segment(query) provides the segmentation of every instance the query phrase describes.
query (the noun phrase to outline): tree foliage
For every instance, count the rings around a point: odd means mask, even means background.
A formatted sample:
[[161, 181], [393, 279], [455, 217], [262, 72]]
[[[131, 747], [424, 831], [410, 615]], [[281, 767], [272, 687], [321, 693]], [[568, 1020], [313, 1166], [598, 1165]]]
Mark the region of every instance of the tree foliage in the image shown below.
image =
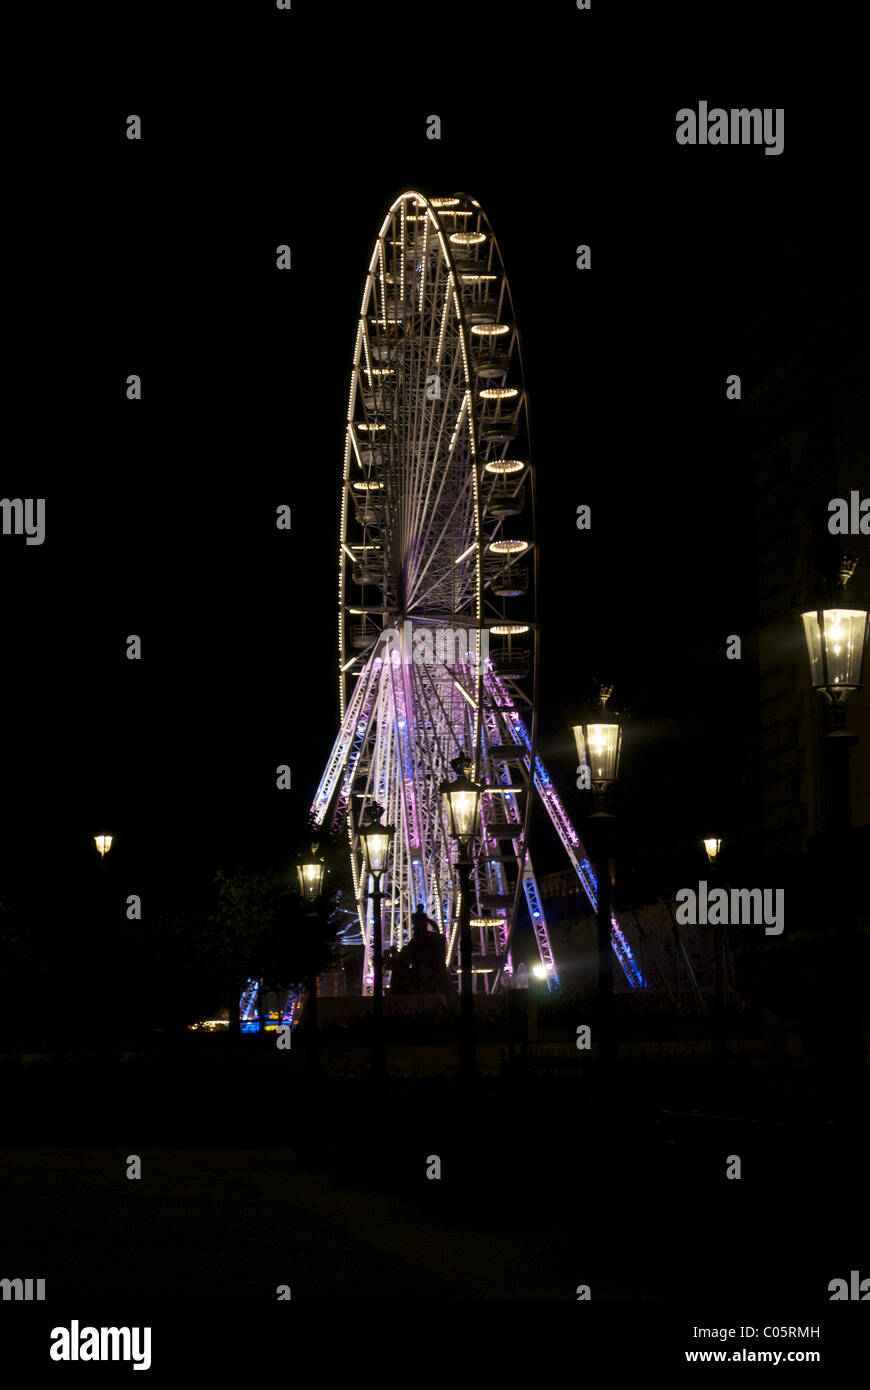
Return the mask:
[[219, 871], [215, 878], [217, 905], [207, 920], [203, 950], [203, 967], [224, 997], [238, 996], [247, 978], [263, 979], [270, 990], [311, 981], [337, 963], [339, 950], [335, 930], [334, 904], [322, 898], [308, 904], [286, 883], [251, 869], [239, 868], [230, 873]]

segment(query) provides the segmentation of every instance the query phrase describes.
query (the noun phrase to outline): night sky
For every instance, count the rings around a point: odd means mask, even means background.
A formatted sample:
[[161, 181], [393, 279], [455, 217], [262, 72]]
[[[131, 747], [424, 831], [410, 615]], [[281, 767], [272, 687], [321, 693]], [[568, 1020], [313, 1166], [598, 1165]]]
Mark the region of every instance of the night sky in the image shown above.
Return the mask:
[[[162, 891], [245, 856], [269, 860], [300, 845], [310, 802], [337, 728], [337, 534], [348, 375], [363, 278], [382, 214], [400, 191], [468, 192], [483, 204], [501, 246], [520, 326], [537, 477], [542, 647], [539, 747], [573, 814], [579, 811], [569, 722], [594, 679], [609, 680], [632, 713], [619, 792], [627, 853], [699, 834], [706, 817], [740, 815], [739, 771], [755, 692], [752, 665], [724, 661], [725, 635], [750, 632], [754, 584], [751, 437], [738, 407], [725, 400], [725, 376], [743, 370], [746, 325], [757, 316], [827, 300], [848, 331], [856, 315], [861, 148], [849, 82], [833, 95], [808, 88], [788, 40], [771, 68], [745, 54], [739, 66], [651, 6], [621, 38], [619, 14], [555, 13], [547, 52], [524, 58], [522, 25], [488, 9], [466, 20], [458, 61], [448, 60], [450, 23], [407, 34], [421, 71], [399, 82], [399, 34], [390, 34], [383, 62], [365, 41], [366, 16], [345, 20], [342, 56], [333, 58], [317, 15], [293, 7], [294, 40], [283, 49], [265, 12], [238, 36], [217, 19], [201, 45], [169, 49], [152, 65], [133, 46], [70, 107], [42, 105], [27, 116], [46, 135], [40, 178], [54, 194], [51, 219], [20, 212], [20, 266], [34, 297], [8, 384], [24, 424], [18, 454], [4, 471], [4, 496], [46, 496], [47, 542], [40, 548], [3, 536], [4, 681], [3, 840], [6, 883], [38, 885], [63, 911], [95, 859], [90, 836], [112, 829], [133, 891]], [[675, 111], [703, 99], [726, 106], [784, 106], [785, 153], [769, 158], [758, 148], [683, 149], [674, 142]], [[560, 846], [545, 825], [535, 854], [541, 870], [561, 867]], [[142, 143], [123, 138], [127, 114], [143, 117]], [[128, 373], [142, 374], [143, 401], [124, 399]], [[275, 768], [292, 766], [293, 792], [275, 790]], [[577, 244], [592, 245], [592, 272], [575, 269]], [[291, 245], [293, 271], [275, 270], [275, 247]], [[592, 533], [575, 529], [578, 504], [592, 505]], [[292, 531], [275, 530], [275, 507], [292, 506]], [[129, 633], [142, 636], [143, 661], [124, 658]], [[428, 114], [441, 115], [442, 140], [424, 138]]]

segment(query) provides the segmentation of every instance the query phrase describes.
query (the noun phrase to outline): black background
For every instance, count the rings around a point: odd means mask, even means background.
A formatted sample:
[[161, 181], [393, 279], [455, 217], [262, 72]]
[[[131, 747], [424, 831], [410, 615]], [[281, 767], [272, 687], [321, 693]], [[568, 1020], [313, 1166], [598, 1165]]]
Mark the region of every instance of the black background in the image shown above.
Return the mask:
[[[593, 679], [609, 679], [634, 715], [623, 764], [625, 853], [690, 841], [708, 821], [746, 814], [747, 721], [755, 691], [752, 659], [753, 529], [748, 431], [723, 386], [730, 371], [752, 384], [746, 326], [764, 314], [799, 330], [805, 307], [824, 300], [841, 333], [854, 333], [866, 284], [859, 247], [864, 115], [846, 77], [835, 90], [804, 80], [801, 24], [744, 30], [738, 10], [713, 20], [600, 6], [586, 14], [564, 4], [542, 14], [448, 7], [421, 19], [384, 7], [327, 17], [315, 7], [209, 18], [195, 38], [153, 14], [117, 28], [109, 55], [77, 83], [74, 100], [29, 113], [44, 138], [34, 166], [47, 214], [20, 209], [34, 307], [10, 374], [23, 421], [17, 468], [6, 466], [6, 495], [46, 496], [47, 538], [43, 548], [3, 539], [7, 722], [4, 812], [7, 855], [35, 876], [73, 873], [95, 828], [109, 827], [138, 884], [296, 845], [337, 725], [336, 552], [346, 390], [359, 297], [372, 242], [385, 209], [400, 190], [468, 191], [485, 206], [503, 251], [522, 335], [538, 479], [542, 644], [540, 751], [569, 796], [575, 761], [568, 726]], [[785, 107], [785, 152], [676, 145], [675, 110], [699, 102]], [[541, 869], [560, 866], [559, 847], [545, 826], [536, 852]], [[724, 660], [727, 634], [743, 634], [748, 660]], [[576, 505], [592, 505], [592, 532], [575, 530]], [[292, 766], [293, 792], [275, 791], [275, 768]], [[127, 374], [143, 377], [143, 401], [125, 400]], [[593, 271], [575, 269], [575, 246], [591, 244]], [[142, 636], [143, 661], [125, 659], [127, 634]], [[143, 118], [142, 142], [124, 138], [130, 112]], [[292, 531], [275, 530], [275, 507], [292, 507]], [[291, 245], [293, 270], [276, 271], [275, 248]], [[441, 115], [442, 140], [426, 139], [428, 114]]]
[[[385, 208], [406, 188], [436, 195], [462, 190], [481, 201], [499, 240], [520, 325], [537, 477], [542, 643], [539, 748], [571, 811], [577, 811], [570, 723], [593, 679], [609, 680], [635, 716], [626, 738], [619, 806], [623, 862], [669, 862], [716, 817], [744, 827], [753, 815], [750, 744], [757, 697], [753, 642], [755, 560], [750, 429], [724, 389], [734, 371], [748, 390], [759, 361], [788, 348], [822, 306], [832, 325], [832, 352], [866, 330], [866, 118], [855, 20], [845, 7], [603, 5], [584, 13], [568, 2], [542, 6], [243, 6], [68, 16], [68, 32], [46, 25], [57, 77], [30, 51], [16, 55], [25, 76], [12, 124], [9, 286], [25, 304], [10, 341], [4, 497], [46, 497], [46, 544], [0, 537], [3, 626], [3, 890], [30, 897], [52, 921], [52, 940], [87, 941], [84, 909], [95, 867], [93, 832], [114, 832], [113, 871], [147, 902], [170, 898], [243, 857], [266, 863], [295, 852], [337, 727], [337, 537], [348, 375], [364, 273]], [[785, 151], [676, 145], [675, 111], [699, 104], [785, 108]], [[559, 847], [545, 823], [533, 848], [539, 870], [562, 867]], [[725, 638], [744, 635], [746, 661], [725, 661]], [[592, 272], [575, 269], [577, 244], [591, 244]], [[593, 531], [576, 531], [578, 504], [592, 505]], [[291, 245], [292, 271], [275, 270], [276, 246]], [[143, 400], [126, 400], [128, 374], [142, 375]], [[292, 507], [292, 531], [275, 530], [275, 508]], [[290, 764], [294, 790], [276, 791], [275, 771]], [[128, 114], [141, 115], [143, 140], [125, 139]], [[126, 637], [142, 636], [143, 660], [126, 660]], [[442, 140], [425, 138], [431, 113], [441, 116]]]

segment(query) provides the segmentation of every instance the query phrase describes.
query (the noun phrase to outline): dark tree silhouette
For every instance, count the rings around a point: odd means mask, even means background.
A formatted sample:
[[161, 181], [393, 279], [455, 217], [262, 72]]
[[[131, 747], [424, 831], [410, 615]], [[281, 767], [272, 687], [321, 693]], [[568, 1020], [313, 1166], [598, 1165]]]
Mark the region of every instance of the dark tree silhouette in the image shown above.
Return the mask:
[[304, 982], [311, 989], [316, 978], [337, 963], [339, 948], [334, 925], [335, 911], [332, 902], [322, 897], [312, 903], [305, 902], [291, 886], [255, 870], [240, 868], [231, 873], [219, 871], [215, 879], [218, 895], [217, 908], [208, 918], [204, 944], [204, 967], [230, 1007], [230, 1030], [239, 1033], [238, 1002], [246, 978], [263, 979], [268, 990], [277, 990]]

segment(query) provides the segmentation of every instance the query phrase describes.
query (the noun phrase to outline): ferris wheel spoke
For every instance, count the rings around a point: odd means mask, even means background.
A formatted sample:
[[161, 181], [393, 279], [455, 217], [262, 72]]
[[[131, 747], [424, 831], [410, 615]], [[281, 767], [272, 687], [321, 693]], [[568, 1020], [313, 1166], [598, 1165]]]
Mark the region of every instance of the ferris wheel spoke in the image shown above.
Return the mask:
[[[415, 548], [409, 547], [411, 562], [409, 589], [414, 592], [418, 557], [427, 552], [431, 557], [435, 552], [430, 549], [432, 531], [442, 517], [444, 504], [449, 503], [450, 493], [457, 487], [457, 473], [471, 450], [465, 422], [466, 392], [460, 389], [456, 372], [457, 365], [454, 359], [452, 374], [447, 383], [447, 394], [438, 404], [438, 430], [433, 444], [432, 437], [435, 420], [434, 410], [428, 413], [429, 426], [426, 441], [419, 440], [416, 457], [423, 462], [419, 466], [419, 485], [414, 497], [415, 507]], [[449, 417], [455, 421], [446, 456], [442, 453], [445, 426]]]
[[[430, 471], [419, 465], [427, 456], [428, 440], [424, 443], [432, 416], [432, 405], [437, 396], [430, 394], [430, 384], [434, 392], [436, 381], [440, 390], [440, 379], [434, 367], [433, 353], [436, 349], [436, 339], [434, 333], [425, 331], [425, 325], [421, 323], [422, 332], [419, 347], [420, 358], [425, 350], [425, 364], [417, 375], [417, 388], [415, 392], [413, 425], [410, 437], [418, 443], [413, 455], [417, 467], [415, 485], [412, 491], [411, 505], [417, 508]], [[434, 298], [440, 290], [444, 262], [439, 254], [436, 260], [436, 270], [431, 313], [434, 312]], [[428, 270], [428, 259], [424, 256], [424, 277]], [[422, 291], [421, 285], [421, 317], [423, 312]], [[429, 221], [428, 216], [425, 224], [428, 229]]]
[[[408, 547], [410, 556], [408, 587], [411, 594], [416, 588], [419, 570], [419, 560], [425, 554], [431, 555], [431, 533], [443, 516], [443, 510], [456, 486], [456, 471], [460, 463], [455, 455], [459, 441], [459, 458], [464, 456], [467, 441], [462, 439], [463, 431], [462, 415], [463, 405], [461, 396], [457, 401], [453, 381], [448, 386], [448, 395], [443, 404], [436, 443], [419, 444], [419, 453], [430, 460], [422, 472], [415, 500], [414, 543]], [[443, 425], [449, 413], [454, 414], [457, 421], [446, 456], [442, 452]]]
[[[470, 443], [467, 428], [467, 416], [468, 396], [464, 391], [454, 407], [455, 421], [446, 457], [441, 464], [437, 464], [437, 491], [432, 495], [436, 485], [436, 466], [429, 467], [425, 502], [418, 511], [421, 517], [417, 550], [421, 554], [428, 552], [432, 554], [432, 529], [443, 513], [444, 506], [449, 504], [450, 488], [456, 488], [457, 471], [463, 467]], [[468, 485], [468, 467], [460, 481]], [[448, 562], [455, 560], [456, 556], [451, 554], [448, 558]], [[468, 534], [465, 530], [461, 535], [463, 539]], [[446, 406], [442, 418], [446, 419]]]
[[[408, 596], [408, 606], [423, 609], [441, 607], [433, 601], [436, 594], [450, 582], [452, 608], [463, 608], [465, 604], [461, 596], [466, 592], [466, 585], [462, 583], [463, 576], [467, 576], [469, 566], [462, 570], [457, 570], [457, 564], [462, 558], [462, 551], [458, 556], [453, 554], [453, 542], [459, 537], [473, 545], [475, 541], [473, 521], [473, 482], [467, 477], [462, 488], [458, 491], [450, 509], [441, 519], [441, 528], [437, 536], [433, 536], [430, 529], [424, 537], [421, 548], [429, 556], [425, 563], [417, 572], [416, 583]], [[434, 575], [427, 589], [421, 591], [422, 581], [431, 570]], [[470, 546], [466, 545], [462, 549], [466, 554]]]
[[[409, 486], [406, 493], [407, 505], [404, 528], [405, 536], [409, 535], [427, 473], [427, 456], [421, 445], [423, 431], [434, 407], [435, 396], [429, 391], [433, 345], [432, 333], [426, 331], [424, 308], [424, 289], [428, 272], [428, 240], [422, 250], [414, 255], [415, 266], [417, 254], [421, 256], [421, 281], [419, 301], [415, 300], [415, 310], [419, 307], [419, 315], [415, 320], [417, 328], [410, 348], [408, 422], [405, 456], [410, 468]], [[436, 261], [436, 293], [442, 266], [440, 256]], [[430, 220], [427, 213], [424, 225], [428, 229]]]

